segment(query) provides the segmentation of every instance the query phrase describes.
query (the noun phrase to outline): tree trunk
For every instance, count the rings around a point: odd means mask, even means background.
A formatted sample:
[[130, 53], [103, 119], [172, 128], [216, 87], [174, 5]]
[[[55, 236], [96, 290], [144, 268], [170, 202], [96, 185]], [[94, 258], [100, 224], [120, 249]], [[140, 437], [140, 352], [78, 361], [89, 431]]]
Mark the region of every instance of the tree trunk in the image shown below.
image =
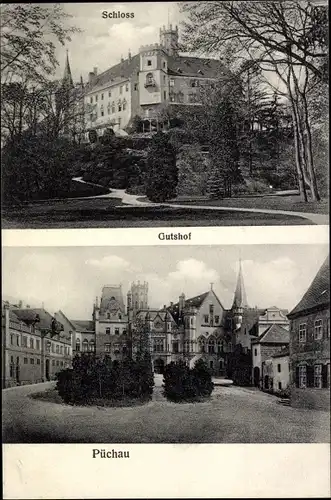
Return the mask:
[[294, 135], [295, 152], [296, 168], [297, 168], [298, 182], [300, 195], [303, 201], [307, 202], [308, 200], [305, 183], [303, 172], [301, 157], [298, 131], [297, 120], [296, 114], [294, 108], [294, 104], [295, 103], [291, 102], [292, 106], [292, 115]]
[[304, 119], [304, 123], [306, 135], [306, 145], [307, 163], [308, 171], [310, 178], [311, 195], [313, 201], [320, 201], [320, 197], [318, 189], [314, 167], [314, 162], [312, 150], [312, 144], [311, 131], [308, 116], [308, 108], [307, 103], [306, 96], [302, 96], [303, 108]]

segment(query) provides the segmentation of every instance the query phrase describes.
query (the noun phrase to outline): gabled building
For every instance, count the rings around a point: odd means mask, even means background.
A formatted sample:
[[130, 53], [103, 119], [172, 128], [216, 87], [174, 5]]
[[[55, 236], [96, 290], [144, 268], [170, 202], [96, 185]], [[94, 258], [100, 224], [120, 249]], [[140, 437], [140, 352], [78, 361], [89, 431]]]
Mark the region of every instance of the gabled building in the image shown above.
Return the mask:
[[304, 407], [324, 409], [329, 409], [330, 403], [330, 283], [329, 278], [330, 274], [328, 257], [323, 264], [306, 292], [300, 301], [288, 315], [290, 322], [290, 363], [291, 405], [297, 407]]

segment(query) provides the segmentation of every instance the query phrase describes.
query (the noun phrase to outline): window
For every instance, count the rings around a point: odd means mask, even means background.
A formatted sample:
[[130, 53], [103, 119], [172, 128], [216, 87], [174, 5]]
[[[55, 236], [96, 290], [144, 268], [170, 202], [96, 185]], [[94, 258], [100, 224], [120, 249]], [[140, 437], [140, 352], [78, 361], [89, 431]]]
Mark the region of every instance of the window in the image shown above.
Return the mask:
[[208, 346], [208, 353], [210, 354], [214, 354], [215, 352], [215, 340], [213, 339], [209, 339]]
[[98, 100], [98, 95], [96, 95], [95, 98], [95, 102], [99, 101]]
[[213, 361], [210, 361], [209, 364], [210, 369], [213, 369], [214, 363]]
[[109, 334], [110, 336], [110, 328], [108, 328], [110, 327], [106, 328], [106, 334]]
[[147, 61], [147, 66], [151, 66], [152, 64], [152, 62], [149, 58]]
[[120, 312], [118, 316], [121, 321], [122, 318], [122, 314], [121, 316]]
[[302, 365], [298, 367], [299, 369], [299, 388], [306, 388], [307, 383], [307, 379], [306, 376], [307, 372], [306, 365]]
[[214, 320], [215, 318], [215, 324], [218, 324], [219, 322], [219, 315], [215, 315]]
[[327, 318], [327, 329], [326, 327], [327, 334], [327, 338], [330, 338], [330, 318]]
[[122, 94], [123, 92], [123, 86], [120, 86], [119, 93]]
[[165, 101], [167, 97], [167, 93], [165, 90], [164, 92], [164, 97]]
[[90, 116], [90, 121], [93, 121], [93, 113], [91, 113]]
[[214, 306], [215, 305], [211, 304], [209, 306], [209, 311], [211, 315], [214, 313]]
[[14, 363], [13, 356], [11, 356], [10, 369], [10, 376], [11, 378], [14, 377]]
[[56, 366], [59, 366], [59, 360], [56, 361]]
[[156, 352], [163, 352], [164, 350], [164, 340], [162, 339], [154, 339], [153, 344], [153, 351]]
[[115, 104], [116, 103], [112, 102], [111, 109], [112, 114], [116, 113], [115, 112]]
[[108, 93], [108, 97], [111, 97], [111, 91], [109, 89]]
[[176, 94], [175, 94], [171, 92], [170, 92], [169, 96], [170, 102], [176, 102]]
[[120, 333], [120, 332], [119, 328], [115, 328], [115, 335], [119, 335]]
[[60, 346], [60, 354], [63, 355], [63, 346]]
[[60, 361], [60, 366], [63, 367], [63, 361]]
[[254, 356], [257, 356], [257, 350], [255, 347], [254, 352]]
[[138, 89], [138, 83], [135, 83], [134, 86], [134, 90], [137, 91]]
[[107, 319], [110, 319], [110, 313], [108, 311], [107, 315]]
[[19, 335], [17, 335], [16, 340], [16, 345], [19, 346], [20, 346]]
[[199, 87], [199, 81], [197, 80], [192, 80], [191, 83], [191, 87]]
[[25, 363], [23, 364], [28, 364], [28, 358], [24, 358], [23, 362]]
[[303, 324], [299, 324], [299, 342], [306, 342], [306, 323], [301, 323]]
[[59, 346], [57, 343], [56, 348], [56, 354], [59, 354]]
[[207, 324], [209, 323], [209, 315], [204, 315], [204, 323]]
[[40, 340], [36, 340], [36, 350], [40, 350]]
[[90, 102], [92, 105], [93, 101], [93, 97], [90, 97]]
[[126, 109], [126, 102], [124, 99], [123, 104], [123, 111], [127, 110]]
[[51, 350], [53, 354], [55, 351], [55, 346], [53, 342], [51, 345]]
[[318, 365], [314, 365], [314, 387], [317, 388], [322, 388], [322, 365], [320, 364], [316, 364]]
[[118, 105], [118, 111], [121, 112], [122, 110], [122, 104], [119, 100]]
[[102, 118], [104, 115], [104, 110], [102, 108], [101, 113]]
[[122, 332], [122, 335], [126, 335], [127, 334], [127, 330], [125, 328]]
[[104, 100], [104, 94], [102, 92], [101, 96], [101, 100]]
[[166, 63], [167, 62], [163, 61], [163, 68], [166, 68]]
[[12, 346], [14, 343], [14, 336], [12, 333], [10, 336], [10, 342]]
[[170, 78], [169, 80], [169, 84], [172, 88], [173, 87], [175, 82], [173, 78]]
[[83, 352], [88, 352], [88, 341], [86, 339], [82, 342]]
[[106, 343], [105, 345], [104, 343], [105, 352], [109, 352], [107, 353], [111, 352], [111, 345], [110, 343]]
[[280, 382], [278, 382], [278, 390], [281, 390], [282, 388], [282, 383]]
[[34, 359], [32, 358], [30, 358], [30, 364], [33, 365], [34, 363]]
[[52, 360], [52, 366], [55, 366], [55, 360]]
[[77, 339], [76, 342], [76, 351], [79, 352], [80, 352], [80, 339]]
[[119, 354], [120, 352], [120, 345], [119, 343], [115, 343], [114, 346], [114, 352], [115, 354]]
[[180, 91], [178, 94], [178, 101], [179, 103], [183, 103], [184, 101], [184, 93]]
[[220, 353], [224, 351], [224, 341], [220, 340], [218, 340], [217, 345], [217, 349], [219, 354]]
[[199, 339], [198, 344], [199, 342], [199, 349], [200, 353], [204, 353], [205, 351], [205, 340], [203, 339]]
[[188, 101], [189, 103], [193, 103], [197, 102], [197, 95], [192, 93], [193, 94], [189, 94], [188, 97]]
[[38, 357], [37, 361], [37, 365], [40, 365], [40, 359]]
[[125, 87], [125, 91], [128, 92], [129, 90], [129, 84], [126, 84]]
[[111, 108], [109, 104], [107, 107], [107, 114], [109, 115], [111, 112]]
[[315, 320], [314, 327], [314, 339], [317, 340], [322, 339], [323, 335], [323, 323], [322, 319], [318, 319], [320, 320]]
[[28, 337], [24, 336], [22, 338], [22, 345], [23, 347], [27, 347], [27, 338]]
[[173, 344], [173, 351], [174, 353], [178, 353], [179, 351], [179, 345], [178, 341], [174, 341]]
[[166, 76], [164, 74], [163, 79], [164, 84], [166, 81]]
[[93, 340], [92, 339], [89, 343], [89, 348], [91, 352], [94, 352], [95, 348], [95, 344]]

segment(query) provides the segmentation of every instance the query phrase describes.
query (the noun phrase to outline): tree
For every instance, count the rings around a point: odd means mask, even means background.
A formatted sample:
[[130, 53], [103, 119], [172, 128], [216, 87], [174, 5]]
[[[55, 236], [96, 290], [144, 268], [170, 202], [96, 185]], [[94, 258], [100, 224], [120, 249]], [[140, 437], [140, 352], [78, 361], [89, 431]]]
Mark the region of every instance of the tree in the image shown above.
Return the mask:
[[162, 202], [175, 197], [176, 195], [176, 188], [178, 181], [178, 170], [176, 164], [176, 155], [174, 149], [170, 143], [169, 139], [165, 133], [159, 132], [153, 136], [152, 142], [148, 152], [147, 165], [146, 196], [152, 201], [157, 202]]
[[308, 199], [307, 186], [314, 201], [320, 199], [317, 183], [312, 150], [311, 123], [308, 106], [308, 96], [315, 81], [325, 80], [325, 63], [327, 55], [327, 17], [325, 7], [317, 7], [310, 2], [300, 1], [253, 2], [249, 1], [224, 1], [213, 2], [185, 3], [183, 9], [189, 13], [189, 21], [186, 25], [185, 39], [188, 49], [221, 53], [225, 57], [231, 53], [234, 64], [241, 60], [252, 61], [258, 65], [265, 75], [270, 71], [276, 74], [281, 85], [274, 86], [271, 79], [266, 78], [267, 83], [276, 88], [277, 92], [287, 98], [291, 106], [294, 135], [296, 164], [299, 187], [304, 200]]
[[71, 16], [64, 11], [61, 4], [50, 4], [46, 5], [34, 4], [1, 4], [1, 28], [0, 32], [1, 62], [0, 68], [2, 77], [2, 81], [9, 82], [13, 77], [24, 76], [36, 82], [44, 81], [47, 76], [51, 75], [58, 64], [56, 57], [56, 42], [62, 45], [71, 40], [70, 36], [80, 30], [71, 26], [66, 26], [67, 21]]

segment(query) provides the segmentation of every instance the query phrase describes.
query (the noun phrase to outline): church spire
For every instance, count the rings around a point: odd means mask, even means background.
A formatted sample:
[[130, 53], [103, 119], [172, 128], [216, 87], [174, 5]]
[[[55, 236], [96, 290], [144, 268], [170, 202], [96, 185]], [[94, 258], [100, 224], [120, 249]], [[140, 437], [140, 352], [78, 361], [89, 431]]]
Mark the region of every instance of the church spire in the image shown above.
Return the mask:
[[239, 271], [238, 275], [236, 288], [234, 296], [233, 304], [232, 308], [247, 308], [248, 306], [246, 293], [244, 285], [243, 272], [242, 274], [241, 258], [239, 261]]
[[72, 87], [74, 86], [69, 62], [68, 50], [66, 50], [66, 59], [64, 73], [62, 83], [67, 86]]

